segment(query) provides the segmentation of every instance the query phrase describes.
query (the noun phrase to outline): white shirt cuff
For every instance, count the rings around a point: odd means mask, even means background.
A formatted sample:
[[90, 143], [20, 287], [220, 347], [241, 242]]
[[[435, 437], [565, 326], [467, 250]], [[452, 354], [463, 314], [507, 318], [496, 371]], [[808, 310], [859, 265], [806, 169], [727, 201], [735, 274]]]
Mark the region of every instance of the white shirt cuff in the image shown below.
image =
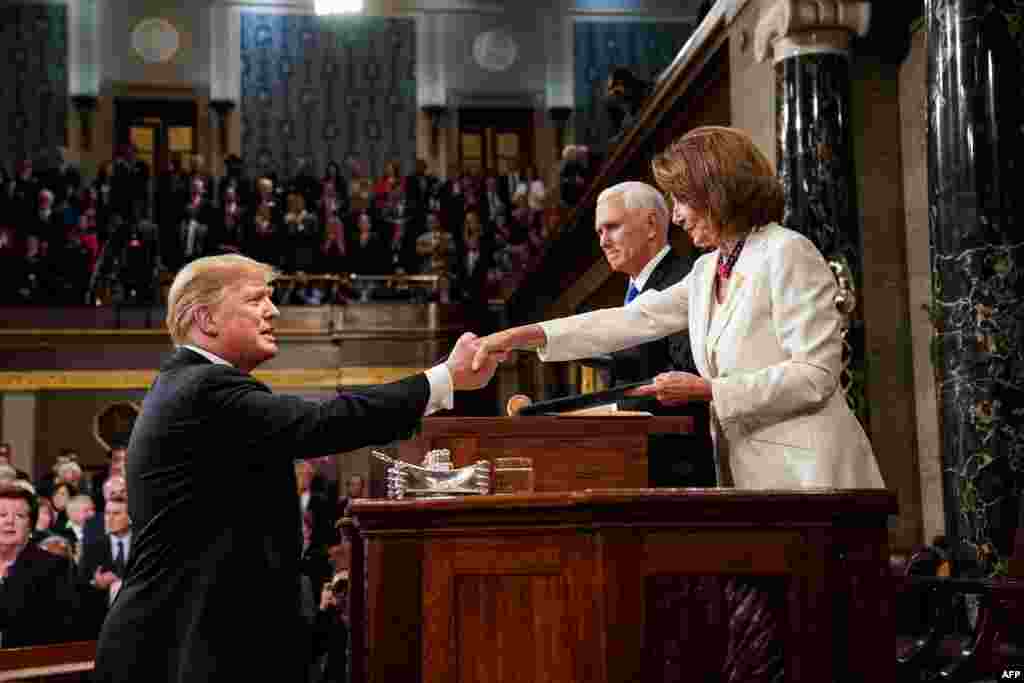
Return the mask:
[[441, 363], [425, 371], [430, 388], [430, 394], [424, 414], [426, 416], [443, 409], [452, 409], [454, 405], [454, 391], [453, 382], [450, 371], [445, 363]]

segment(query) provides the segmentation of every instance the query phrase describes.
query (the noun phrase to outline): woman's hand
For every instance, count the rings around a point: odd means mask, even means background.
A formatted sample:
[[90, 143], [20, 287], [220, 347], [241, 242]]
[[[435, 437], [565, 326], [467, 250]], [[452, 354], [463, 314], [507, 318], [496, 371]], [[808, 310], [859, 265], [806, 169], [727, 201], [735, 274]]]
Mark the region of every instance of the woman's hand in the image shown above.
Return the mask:
[[686, 372], [672, 371], [657, 375], [652, 383], [629, 391], [626, 396], [653, 396], [662, 404], [668, 406], [677, 406], [696, 401], [710, 401], [712, 397], [711, 383], [698, 375]]
[[532, 349], [544, 346], [547, 340], [543, 330], [540, 326], [533, 324], [509, 329], [486, 336], [477, 340], [477, 350], [472, 362], [472, 367], [474, 371], [486, 365], [492, 358], [498, 362], [502, 362], [507, 359], [510, 351], [518, 349]]

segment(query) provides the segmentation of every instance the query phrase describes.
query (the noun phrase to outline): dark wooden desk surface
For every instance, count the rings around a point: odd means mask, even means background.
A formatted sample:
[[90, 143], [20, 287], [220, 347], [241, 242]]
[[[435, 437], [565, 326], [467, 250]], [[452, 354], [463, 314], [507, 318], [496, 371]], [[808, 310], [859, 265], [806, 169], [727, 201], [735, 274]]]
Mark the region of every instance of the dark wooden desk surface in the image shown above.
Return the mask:
[[353, 647], [366, 656], [355, 663], [355, 672], [369, 681], [591, 681], [893, 681], [895, 638], [888, 564], [886, 522], [897, 509], [895, 495], [885, 491], [740, 491], [732, 489], [630, 489], [401, 501], [359, 500], [351, 508], [363, 547], [356, 555], [366, 568], [365, 625], [354, 624]]

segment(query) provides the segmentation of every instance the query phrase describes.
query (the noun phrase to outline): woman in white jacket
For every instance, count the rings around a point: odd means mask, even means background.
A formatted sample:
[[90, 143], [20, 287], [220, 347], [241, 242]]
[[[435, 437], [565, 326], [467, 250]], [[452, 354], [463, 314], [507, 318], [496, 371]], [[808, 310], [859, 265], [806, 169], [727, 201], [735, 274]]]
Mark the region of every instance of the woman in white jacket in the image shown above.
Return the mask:
[[[697, 247], [714, 250], [700, 257], [687, 277], [671, 288], [643, 293], [628, 305], [506, 330], [480, 339], [477, 360], [482, 363], [490, 353], [501, 356], [513, 349], [537, 349], [545, 361], [585, 358], [620, 350], [688, 328], [698, 373], [665, 372], [634, 394], [655, 396], [668, 406], [689, 401], [711, 401], [712, 429], [724, 484], [753, 489], [787, 489], [805, 487], [878, 488], [885, 486], [865, 432], [847, 405], [838, 381], [841, 361], [840, 316], [835, 306], [836, 281], [820, 252], [805, 236], [778, 225], [785, 200], [771, 164], [744, 133], [732, 128], [704, 127], [686, 133], [652, 162], [656, 183], [671, 195], [673, 222], [682, 225]], [[607, 213], [598, 204], [597, 223]], [[615, 194], [604, 202], [624, 201]]]

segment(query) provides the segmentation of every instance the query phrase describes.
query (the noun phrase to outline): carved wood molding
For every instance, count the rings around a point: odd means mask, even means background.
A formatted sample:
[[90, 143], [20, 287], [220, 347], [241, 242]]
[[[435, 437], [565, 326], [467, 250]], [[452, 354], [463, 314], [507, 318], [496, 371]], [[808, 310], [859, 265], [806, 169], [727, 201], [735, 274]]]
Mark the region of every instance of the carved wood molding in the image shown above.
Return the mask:
[[[62, 391], [67, 390], [121, 390], [148, 389], [157, 374], [156, 370], [108, 370], [104, 371], [42, 371], [0, 372], [0, 392]], [[363, 386], [394, 381], [424, 370], [418, 367], [346, 367], [338, 369], [288, 369], [255, 371], [253, 375], [273, 388], [333, 389], [338, 386]]]
[[836, 52], [846, 52], [849, 48], [850, 33], [865, 36], [869, 27], [871, 15], [871, 3], [866, 0], [776, 0], [763, 14], [755, 28], [754, 47], [755, 58], [762, 63], [773, 51], [776, 60], [805, 53]]

